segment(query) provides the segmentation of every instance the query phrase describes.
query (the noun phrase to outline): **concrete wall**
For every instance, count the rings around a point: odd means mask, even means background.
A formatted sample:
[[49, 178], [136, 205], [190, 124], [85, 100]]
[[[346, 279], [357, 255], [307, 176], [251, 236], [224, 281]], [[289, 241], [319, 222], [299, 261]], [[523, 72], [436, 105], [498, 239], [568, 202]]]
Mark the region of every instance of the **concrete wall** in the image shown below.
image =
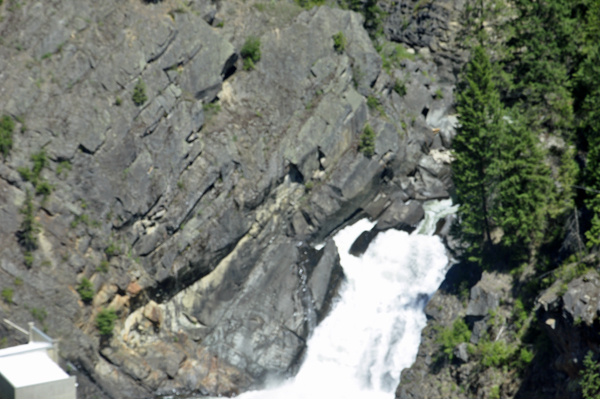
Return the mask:
[[11, 384], [6, 380], [2, 374], [0, 374], [0, 399], [15, 399], [15, 390]]
[[14, 399], [76, 399], [75, 377], [71, 377], [64, 380], [56, 381], [35, 385], [25, 387], [17, 388]]

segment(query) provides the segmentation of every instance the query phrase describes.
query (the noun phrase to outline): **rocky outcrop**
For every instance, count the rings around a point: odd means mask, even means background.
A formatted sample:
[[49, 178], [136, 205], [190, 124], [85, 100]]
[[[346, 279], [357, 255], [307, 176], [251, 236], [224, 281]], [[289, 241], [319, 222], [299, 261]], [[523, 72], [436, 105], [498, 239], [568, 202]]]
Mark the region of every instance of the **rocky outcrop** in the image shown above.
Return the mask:
[[[386, 70], [357, 13], [324, 7], [305, 11], [290, 3], [187, 2], [147, 2], [133, 1], [23, 3], [3, 2], [0, 23], [0, 112], [16, 120], [13, 149], [0, 168], [0, 289], [13, 289], [13, 299], [0, 304], [0, 315], [21, 324], [34, 320], [61, 341], [62, 362], [79, 376], [79, 397], [148, 397], [158, 393], [187, 392], [229, 396], [295, 372], [314, 326], [326, 315], [343, 276], [331, 234], [360, 217], [379, 218], [378, 228], [400, 228], [418, 223], [421, 200], [447, 197], [451, 184], [447, 156], [456, 120], [452, 113], [453, 65], [421, 50], [421, 57], [406, 59]], [[37, 194], [33, 204], [38, 233], [33, 259], [26, 259], [19, 242], [25, 194], [37, 189], [19, 170], [32, 167], [32, 155], [43, 151], [48, 156], [39, 177], [54, 187], [47, 199]], [[262, 56], [252, 71], [245, 71], [238, 51], [250, 34], [260, 38]], [[93, 321], [100, 308], [112, 308], [119, 314], [112, 337], [100, 337]], [[375, 131], [375, 154], [367, 157], [357, 149], [367, 122]], [[92, 281], [96, 294], [90, 305], [81, 301], [76, 288], [84, 277]], [[342, 53], [334, 50], [333, 35], [342, 31], [348, 42]], [[147, 98], [138, 107], [131, 96], [143, 81]], [[21, 339], [1, 326], [7, 345]], [[406, 82], [405, 96], [393, 90], [397, 81]], [[378, 107], [367, 106], [367, 97], [377, 99]]]

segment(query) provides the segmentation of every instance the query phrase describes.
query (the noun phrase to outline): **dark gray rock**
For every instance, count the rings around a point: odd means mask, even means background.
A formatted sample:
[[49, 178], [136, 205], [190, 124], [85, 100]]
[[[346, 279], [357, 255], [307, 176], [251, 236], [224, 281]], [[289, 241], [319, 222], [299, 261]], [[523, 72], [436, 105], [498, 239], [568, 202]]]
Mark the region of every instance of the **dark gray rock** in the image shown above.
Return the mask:
[[493, 291], [490, 287], [478, 284], [471, 288], [469, 302], [467, 308], [467, 316], [487, 316], [488, 314], [499, 306], [499, 299], [500, 297], [498, 293]]
[[420, 202], [416, 201], [411, 201], [405, 204], [400, 200], [395, 200], [383, 213], [380, 217], [375, 228], [377, 231], [383, 231], [392, 228], [409, 231], [409, 232], [413, 230], [424, 215], [424, 211]]

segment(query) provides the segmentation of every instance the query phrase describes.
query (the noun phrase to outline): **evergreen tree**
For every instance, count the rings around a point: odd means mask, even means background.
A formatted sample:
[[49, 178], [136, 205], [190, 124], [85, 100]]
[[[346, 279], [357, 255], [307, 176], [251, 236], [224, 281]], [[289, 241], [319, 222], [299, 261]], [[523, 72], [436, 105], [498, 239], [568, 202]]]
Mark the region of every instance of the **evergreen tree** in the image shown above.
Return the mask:
[[499, 136], [499, 151], [494, 167], [494, 172], [497, 176], [497, 197], [498, 205], [494, 212], [496, 224], [502, 228], [504, 233], [502, 240], [502, 244], [513, 249], [512, 253], [521, 252], [524, 256], [526, 251], [530, 249], [532, 244], [540, 243], [547, 216], [547, 203], [552, 191], [552, 184], [549, 167], [544, 163], [545, 153], [540, 147], [539, 141], [527, 127], [523, 118], [517, 112], [512, 112], [505, 125], [506, 133]]
[[507, 29], [513, 30], [512, 36], [507, 44], [510, 56], [506, 61], [514, 82], [511, 93], [512, 98], [523, 100], [528, 121], [531, 128], [537, 131], [547, 131], [569, 138], [572, 132], [573, 122], [573, 111], [569, 77], [577, 49], [574, 33], [577, 21], [572, 17], [574, 0], [513, 0], [513, 6], [517, 16], [507, 22]]
[[492, 216], [491, 212], [493, 185], [493, 175], [489, 173], [497, 150], [498, 135], [501, 134], [501, 118], [502, 108], [499, 97], [492, 80], [493, 70], [488, 56], [482, 46], [476, 46], [473, 51], [471, 59], [468, 63], [457, 94], [457, 110], [459, 114], [459, 125], [453, 145], [456, 158], [452, 165], [454, 180], [458, 201], [461, 205], [458, 212], [458, 219], [460, 223], [460, 237], [462, 241], [470, 243], [470, 252], [472, 259], [479, 259], [485, 242], [490, 240]]
[[[582, 36], [580, 46], [581, 62], [575, 77], [577, 82], [577, 92], [576, 110], [579, 122], [579, 131], [588, 148], [587, 165], [585, 173], [585, 184], [596, 191], [600, 191], [600, 45], [600, 0], [584, 0], [582, 5], [585, 9], [582, 19], [583, 23]], [[592, 247], [600, 245], [600, 194], [590, 193], [586, 200], [586, 205], [593, 213], [590, 231], [586, 232], [587, 246]]]

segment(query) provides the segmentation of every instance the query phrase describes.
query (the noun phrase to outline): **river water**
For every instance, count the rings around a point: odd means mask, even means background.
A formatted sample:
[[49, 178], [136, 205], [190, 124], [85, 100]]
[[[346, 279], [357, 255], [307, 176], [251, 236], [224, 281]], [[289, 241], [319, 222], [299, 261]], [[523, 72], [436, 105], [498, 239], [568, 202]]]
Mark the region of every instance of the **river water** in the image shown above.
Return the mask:
[[433, 234], [438, 219], [456, 211], [450, 200], [429, 202], [425, 204], [426, 217], [412, 235], [394, 229], [379, 234], [362, 257], [358, 258], [349, 254], [348, 250], [356, 238], [364, 231], [372, 229], [373, 223], [362, 220], [338, 232], [333, 238], [340, 252], [341, 264], [347, 278], [340, 291], [340, 297], [331, 312], [315, 330], [308, 342], [308, 348], [305, 360], [296, 376], [280, 385], [266, 390], [243, 393], [239, 398], [248, 399], [388, 399], [393, 398], [401, 370], [412, 365], [417, 355], [421, 332], [427, 323], [423, 310], [428, 299], [441, 284], [448, 262], [444, 247], [439, 238]]

